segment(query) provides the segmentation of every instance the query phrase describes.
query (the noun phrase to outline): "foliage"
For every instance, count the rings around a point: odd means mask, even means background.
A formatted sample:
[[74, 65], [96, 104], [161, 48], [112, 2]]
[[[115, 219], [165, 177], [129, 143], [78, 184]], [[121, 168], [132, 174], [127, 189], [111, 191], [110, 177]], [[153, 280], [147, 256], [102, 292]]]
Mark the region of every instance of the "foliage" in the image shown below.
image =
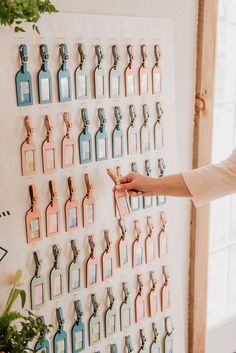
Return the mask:
[[5, 307], [0, 315], [0, 351], [8, 353], [25, 353], [32, 350], [28, 346], [35, 338], [39, 337], [39, 341], [43, 339], [41, 335], [49, 334], [49, 329], [51, 325], [47, 326], [41, 319], [30, 311], [26, 311], [25, 315], [19, 312], [15, 311], [10, 311], [17, 298], [20, 297], [21, 299], [21, 305], [23, 309], [26, 299], [26, 295], [25, 291], [17, 287], [22, 283], [23, 276], [22, 271], [17, 271], [13, 281], [13, 287], [10, 292], [6, 303]]
[[39, 29], [38, 28], [37, 23], [41, 16], [45, 13], [53, 13], [57, 12], [55, 7], [50, 0], [0, 0], [0, 24], [6, 26], [14, 26], [15, 32], [26, 32], [22, 26], [22, 22], [28, 22], [32, 23], [32, 28], [39, 33]]

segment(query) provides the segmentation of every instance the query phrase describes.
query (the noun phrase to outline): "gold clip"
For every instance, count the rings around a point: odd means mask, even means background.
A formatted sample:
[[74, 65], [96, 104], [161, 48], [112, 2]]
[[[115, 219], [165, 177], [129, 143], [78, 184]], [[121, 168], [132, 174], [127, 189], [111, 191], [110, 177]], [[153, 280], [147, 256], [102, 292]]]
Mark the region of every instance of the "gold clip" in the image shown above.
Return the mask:
[[156, 61], [156, 66], [159, 67], [159, 61], [161, 56], [160, 49], [160, 48], [158, 44], [157, 43], [154, 47], [154, 53]]
[[148, 216], [147, 219], [148, 235], [149, 236], [151, 236], [153, 232], [154, 228], [153, 222], [152, 221], [152, 217], [150, 216]]
[[109, 310], [110, 308], [111, 310], [115, 301], [115, 296], [114, 298], [112, 287], [108, 287], [107, 290], [107, 292], [110, 302]]
[[137, 280], [139, 288], [138, 293], [138, 295], [141, 295], [144, 285], [143, 284], [142, 275], [141, 274], [137, 276]]
[[92, 184], [90, 182], [88, 173], [87, 172], [84, 176], [85, 180], [85, 182], [87, 189], [87, 196], [89, 197], [91, 195], [93, 188]]
[[157, 284], [157, 282], [154, 276], [154, 271], [150, 271], [150, 279], [152, 283], [152, 288], [155, 289]]
[[93, 311], [94, 309], [93, 314], [95, 317], [97, 314], [97, 310], [98, 312], [99, 305], [97, 301], [96, 296], [97, 295], [93, 294], [91, 296], [92, 306], [93, 304]]
[[51, 135], [53, 130], [53, 126], [51, 125], [50, 120], [48, 115], [45, 115], [44, 121], [47, 133], [46, 137], [48, 142], [49, 141], [51, 140]]
[[134, 221], [134, 225], [136, 238], [138, 241], [141, 235], [141, 231], [140, 224], [138, 220], [136, 220]]
[[58, 194], [56, 190], [55, 180], [53, 179], [54, 180], [50, 180], [49, 183], [49, 187], [51, 198], [51, 204], [53, 207], [56, 202], [57, 204], [57, 198]]
[[160, 216], [161, 230], [165, 231], [166, 226], [167, 222], [166, 215], [164, 211], [162, 211], [161, 213], [160, 211]]
[[70, 136], [70, 132], [72, 127], [72, 123], [70, 118], [68, 112], [64, 112], [63, 115], [64, 122], [66, 126], [67, 131], [67, 135], [68, 137]]
[[31, 139], [32, 134], [34, 131], [34, 130], [31, 126], [31, 120], [29, 116], [25, 116], [24, 121], [25, 128], [27, 133], [27, 142], [29, 143]]
[[112, 243], [111, 239], [110, 241], [110, 237], [109, 234], [110, 236], [110, 231], [107, 229], [104, 230], [104, 235], [106, 243], [106, 246], [105, 251], [108, 252]]
[[113, 172], [111, 168], [107, 168], [107, 172], [108, 176], [112, 179], [115, 184], [117, 185], [117, 175]]
[[128, 45], [127, 48], [127, 52], [129, 57], [129, 61], [128, 66], [131, 70], [133, 61], [134, 58], [132, 45]]
[[142, 66], [145, 67], [145, 63], [147, 58], [147, 52], [146, 45], [144, 44], [142, 45], [141, 46], [141, 50], [142, 62]]
[[70, 177], [68, 177], [68, 184], [70, 196], [70, 200], [71, 202], [74, 198], [74, 195], [76, 191], [75, 182], [74, 177], [72, 176]]
[[125, 295], [124, 302], [126, 303], [128, 298], [130, 294], [130, 291], [129, 291], [127, 282], [123, 282], [122, 287]]
[[36, 189], [35, 184], [33, 184], [29, 186], [29, 190], [31, 201], [31, 206], [32, 212], [36, 207], [37, 209], [37, 205], [38, 197]]
[[94, 260], [95, 255], [95, 251], [96, 245], [94, 241], [94, 237], [93, 235], [89, 235], [88, 238], [89, 243], [91, 251], [90, 254], [90, 258], [93, 258]]
[[121, 236], [122, 239], [124, 239], [126, 234], [127, 230], [125, 223], [123, 219], [119, 219], [118, 222], [119, 226], [121, 230], [122, 235]]
[[168, 283], [169, 277], [168, 269], [167, 266], [163, 266], [163, 272], [165, 283]]

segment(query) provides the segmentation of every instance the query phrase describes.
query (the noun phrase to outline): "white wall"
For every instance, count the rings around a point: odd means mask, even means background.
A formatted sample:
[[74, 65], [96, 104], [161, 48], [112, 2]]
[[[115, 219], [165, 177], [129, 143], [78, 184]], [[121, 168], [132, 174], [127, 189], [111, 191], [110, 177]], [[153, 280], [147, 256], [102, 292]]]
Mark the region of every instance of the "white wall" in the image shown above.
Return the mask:
[[[176, 95], [178, 140], [179, 170], [185, 170], [191, 168], [192, 158], [192, 137], [193, 119], [195, 76], [196, 33], [197, 21], [197, 0], [132, 0], [98, 0], [54, 0], [53, 2], [57, 7], [60, 12], [75, 12], [91, 14], [97, 14], [131, 16], [162, 17], [168, 17], [173, 19], [175, 39], [175, 58], [176, 56], [175, 71], [176, 78], [175, 83], [175, 89]], [[183, 237], [182, 242], [185, 246], [180, 255], [180, 261], [183, 261], [183, 266], [186, 270], [185, 276], [186, 280], [188, 276], [189, 231], [190, 217], [190, 202], [183, 200], [181, 203], [180, 213], [183, 232]], [[188, 296], [187, 279], [185, 282], [185, 290], [186, 316], [187, 318], [187, 306]], [[186, 334], [187, 332], [187, 321], [186, 323]]]

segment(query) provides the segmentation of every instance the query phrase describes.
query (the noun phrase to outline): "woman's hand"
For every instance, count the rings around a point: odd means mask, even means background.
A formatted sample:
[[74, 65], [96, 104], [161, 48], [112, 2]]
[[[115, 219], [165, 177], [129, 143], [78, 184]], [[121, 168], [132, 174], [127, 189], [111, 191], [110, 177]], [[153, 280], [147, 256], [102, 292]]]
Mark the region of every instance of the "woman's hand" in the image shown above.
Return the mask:
[[125, 190], [132, 196], [137, 196], [141, 195], [146, 196], [152, 196], [157, 194], [157, 188], [156, 183], [157, 185], [157, 180], [158, 179], [147, 176], [145, 176], [135, 172], [131, 173], [118, 179], [118, 184], [115, 186], [116, 190]]

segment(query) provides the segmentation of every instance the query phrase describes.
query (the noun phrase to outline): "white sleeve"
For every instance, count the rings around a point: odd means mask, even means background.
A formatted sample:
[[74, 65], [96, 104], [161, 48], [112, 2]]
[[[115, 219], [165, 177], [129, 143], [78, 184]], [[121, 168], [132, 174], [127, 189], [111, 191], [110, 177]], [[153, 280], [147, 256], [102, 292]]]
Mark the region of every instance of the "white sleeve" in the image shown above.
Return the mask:
[[230, 156], [223, 161], [217, 164], [212, 164], [190, 171], [182, 173], [184, 179], [187, 186], [189, 190], [192, 195], [192, 200], [195, 206], [199, 207], [208, 203], [213, 200], [236, 192], [236, 149], [234, 149]]

